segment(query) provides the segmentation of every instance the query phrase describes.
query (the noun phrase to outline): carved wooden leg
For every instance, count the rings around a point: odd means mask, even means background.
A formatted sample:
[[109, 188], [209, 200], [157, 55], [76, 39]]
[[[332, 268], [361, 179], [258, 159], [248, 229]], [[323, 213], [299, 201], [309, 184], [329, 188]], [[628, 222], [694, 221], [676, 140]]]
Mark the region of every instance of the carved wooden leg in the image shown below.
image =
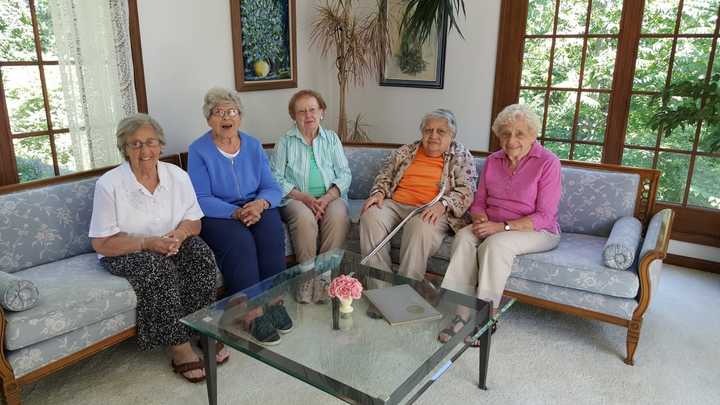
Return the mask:
[[638, 344], [642, 322], [642, 319], [638, 320], [631, 320], [628, 326], [627, 343], [627, 356], [624, 361], [627, 365], [634, 365], [634, 355]]
[[2, 387], [2, 395], [5, 402], [4, 403], [8, 405], [21, 405], [21, 387], [14, 381], [7, 383], [3, 382]]

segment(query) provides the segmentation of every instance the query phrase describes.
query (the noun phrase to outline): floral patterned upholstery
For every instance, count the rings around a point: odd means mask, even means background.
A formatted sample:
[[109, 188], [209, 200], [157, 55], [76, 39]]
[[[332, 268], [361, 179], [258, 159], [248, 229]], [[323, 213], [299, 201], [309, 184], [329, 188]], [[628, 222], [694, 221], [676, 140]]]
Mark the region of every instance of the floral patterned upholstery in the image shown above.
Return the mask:
[[105, 339], [132, 328], [135, 324], [135, 310], [133, 309], [98, 321], [60, 336], [55, 337], [18, 350], [6, 352], [6, 357], [13, 369], [15, 377], [18, 378], [40, 367], [68, 356]]
[[112, 275], [102, 268], [95, 253], [87, 253], [21, 271], [22, 277], [33, 282], [40, 292], [40, 302], [36, 307], [22, 312], [6, 312], [6, 330], [5, 347], [10, 350], [16, 350], [53, 337], [58, 336], [123, 312], [134, 309], [136, 304], [136, 296], [126, 279]]
[[13, 272], [26, 268], [56, 261], [65, 258], [93, 251], [88, 236], [89, 224], [92, 210], [95, 178], [88, 179], [0, 196], [0, 249], [3, 253], [0, 257], [0, 271]]

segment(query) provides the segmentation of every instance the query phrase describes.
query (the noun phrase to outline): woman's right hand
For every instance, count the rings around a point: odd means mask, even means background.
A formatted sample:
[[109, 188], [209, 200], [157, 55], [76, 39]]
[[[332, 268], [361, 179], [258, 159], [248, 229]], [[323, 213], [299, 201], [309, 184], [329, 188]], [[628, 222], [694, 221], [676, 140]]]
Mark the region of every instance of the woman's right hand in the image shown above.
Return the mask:
[[321, 217], [324, 212], [324, 208], [322, 203], [311, 195], [307, 193], [303, 192], [298, 192], [292, 197], [296, 200], [301, 202], [305, 205], [312, 211], [316, 218]]
[[179, 240], [171, 237], [155, 237], [145, 237], [143, 242], [143, 246], [144, 250], [155, 252], [167, 256], [177, 254], [179, 248], [180, 242]]
[[368, 209], [374, 205], [378, 205], [378, 209], [383, 207], [384, 195], [382, 192], [377, 192], [373, 194], [365, 201], [365, 202], [362, 208], [361, 213], [362, 214], [364, 214]]

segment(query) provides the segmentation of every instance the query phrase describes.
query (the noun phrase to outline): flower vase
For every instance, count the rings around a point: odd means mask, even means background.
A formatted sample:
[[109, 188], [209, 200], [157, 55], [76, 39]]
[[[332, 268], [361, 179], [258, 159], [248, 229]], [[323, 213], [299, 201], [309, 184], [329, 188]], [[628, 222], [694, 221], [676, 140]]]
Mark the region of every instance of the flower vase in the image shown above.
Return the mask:
[[346, 298], [341, 298], [339, 299], [340, 303], [340, 307], [339, 309], [341, 313], [352, 313], [354, 309], [353, 310], [352, 303], [353, 299], [350, 297]]

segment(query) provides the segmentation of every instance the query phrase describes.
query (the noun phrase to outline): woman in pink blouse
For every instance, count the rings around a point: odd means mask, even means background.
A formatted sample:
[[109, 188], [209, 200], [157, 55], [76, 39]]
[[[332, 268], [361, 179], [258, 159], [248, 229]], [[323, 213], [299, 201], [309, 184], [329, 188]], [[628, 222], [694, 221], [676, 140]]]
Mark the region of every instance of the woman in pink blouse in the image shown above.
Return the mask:
[[[444, 288], [475, 296], [483, 300], [492, 301], [492, 316], [496, 312], [516, 255], [545, 251], [555, 248], [560, 240], [560, 231], [557, 219], [558, 206], [561, 195], [560, 161], [554, 154], [536, 142], [540, 120], [526, 105], [516, 104], [507, 107], [498, 115], [491, 128], [499, 140], [502, 149], [488, 156], [478, 183], [478, 188], [470, 212], [473, 222], [458, 232], [453, 243], [451, 259], [442, 284]], [[440, 332], [439, 341], [446, 342], [470, 320], [469, 308], [461, 307], [449, 327]]]

